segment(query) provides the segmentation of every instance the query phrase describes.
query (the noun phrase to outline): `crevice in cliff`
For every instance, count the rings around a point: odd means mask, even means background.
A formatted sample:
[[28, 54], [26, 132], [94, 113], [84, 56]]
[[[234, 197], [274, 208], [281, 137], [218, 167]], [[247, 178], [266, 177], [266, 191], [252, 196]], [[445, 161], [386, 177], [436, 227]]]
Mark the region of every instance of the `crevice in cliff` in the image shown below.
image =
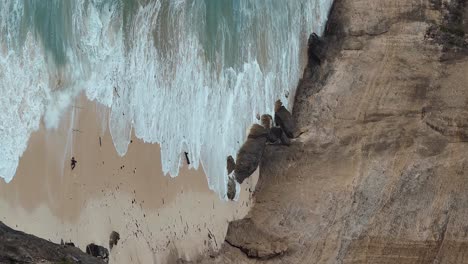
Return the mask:
[[250, 258], [263, 259], [270, 259], [284, 254], [288, 250], [288, 246], [282, 239], [278, 237], [260, 230], [250, 218], [245, 218], [245, 219], [234, 221], [230, 223], [226, 237], [225, 242], [231, 246], [239, 249]]
[[468, 142], [468, 120], [465, 118], [468, 114], [467, 110], [460, 108], [455, 108], [451, 108], [437, 109], [430, 109], [424, 108], [422, 115], [422, 119], [425, 125], [434, 131], [448, 138], [453, 142]]
[[439, 263], [439, 261], [438, 259], [442, 248], [444, 243], [448, 225], [450, 219], [450, 215], [446, 215], [446, 218], [441, 228], [440, 236], [438, 240], [437, 241], [437, 255], [436, 253], [432, 263], [434, 264]]

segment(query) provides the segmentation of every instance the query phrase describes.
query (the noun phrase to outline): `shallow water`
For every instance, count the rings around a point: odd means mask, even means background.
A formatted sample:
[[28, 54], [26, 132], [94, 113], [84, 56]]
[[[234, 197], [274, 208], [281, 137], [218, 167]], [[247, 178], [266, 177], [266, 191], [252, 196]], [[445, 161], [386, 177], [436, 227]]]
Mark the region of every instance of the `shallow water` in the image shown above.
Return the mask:
[[274, 100], [281, 99], [287, 105], [292, 102], [295, 87], [302, 73], [306, 39], [310, 33], [323, 31], [332, 0], [79, 0], [2, 0], [0, 4], [0, 93], [0, 141], [0, 176], [9, 182], [14, 176], [19, 159], [26, 148], [30, 134], [38, 128], [42, 117], [47, 129], [54, 129], [75, 96], [84, 91], [88, 98], [110, 108], [108, 124], [116, 150], [121, 155], [125, 155], [133, 129], [138, 138], [161, 145], [161, 159], [164, 173], [176, 176], [185, 157], [181, 153], [188, 152], [191, 164], [195, 169], [202, 165], [208, 179], [209, 187], [225, 197], [227, 176], [225, 160], [228, 155], [235, 155], [246, 136], [245, 131], [255, 121], [256, 113], [273, 113]]

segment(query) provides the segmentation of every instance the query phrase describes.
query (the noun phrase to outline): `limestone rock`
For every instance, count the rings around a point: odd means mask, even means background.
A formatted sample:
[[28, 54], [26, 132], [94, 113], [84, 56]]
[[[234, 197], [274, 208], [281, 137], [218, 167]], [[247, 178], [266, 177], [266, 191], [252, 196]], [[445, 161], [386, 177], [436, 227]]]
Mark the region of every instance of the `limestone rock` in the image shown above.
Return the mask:
[[266, 233], [258, 228], [251, 219], [247, 218], [245, 219], [231, 222], [229, 226], [226, 238], [226, 242], [232, 246], [238, 248], [246, 254], [247, 256], [252, 258], [267, 259], [284, 254], [288, 248], [287, 244], [280, 238], [270, 234]]
[[[290, 148], [267, 147], [262, 159], [259, 182], [255, 194], [255, 205], [250, 212], [251, 221], [230, 226], [226, 241], [246, 252], [258, 245], [268, 245], [269, 252], [274, 252], [268, 238], [264, 243], [254, 230], [258, 226], [264, 232], [287, 239], [290, 250], [280, 258], [272, 258], [267, 263], [309, 264], [342, 263], [440, 263], [468, 263], [468, 190], [468, 74], [468, 50], [465, 44], [468, 31], [468, 5], [465, 0], [440, 1], [436, 0], [335, 0], [323, 41], [327, 44], [327, 52], [319, 65], [310, 61], [297, 90], [293, 114], [297, 127], [308, 132], [301, 137], [301, 144], [292, 144]], [[252, 264], [259, 261], [248, 258], [236, 248], [228, 247], [216, 258], [201, 263]], [[252, 256], [264, 251], [256, 248]]]

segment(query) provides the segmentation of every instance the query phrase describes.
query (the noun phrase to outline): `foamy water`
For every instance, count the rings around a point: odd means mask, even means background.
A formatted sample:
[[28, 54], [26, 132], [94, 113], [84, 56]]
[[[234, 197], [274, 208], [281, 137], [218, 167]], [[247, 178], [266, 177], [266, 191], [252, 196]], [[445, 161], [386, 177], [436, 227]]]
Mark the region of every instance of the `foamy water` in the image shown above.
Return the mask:
[[175, 177], [184, 158], [181, 153], [188, 152], [192, 167], [198, 168], [201, 164], [208, 178], [209, 187], [224, 197], [227, 183], [226, 156], [235, 155], [245, 138], [245, 131], [256, 119], [256, 113], [273, 113], [274, 100], [281, 99], [287, 105], [291, 102], [304, 65], [306, 39], [310, 33], [323, 31], [332, 0], [154, 0], [79, 0], [1, 0], [0, 8], [0, 90], [3, 95], [0, 99], [0, 176], [7, 182], [13, 179], [20, 156], [25, 151], [30, 134], [38, 129], [42, 117], [47, 130], [56, 128], [63, 114], [81, 91], [85, 91], [88, 98], [110, 108], [108, 124], [116, 150], [122, 156], [126, 154], [132, 131], [140, 138], [147, 142], [160, 144], [163, 172]]

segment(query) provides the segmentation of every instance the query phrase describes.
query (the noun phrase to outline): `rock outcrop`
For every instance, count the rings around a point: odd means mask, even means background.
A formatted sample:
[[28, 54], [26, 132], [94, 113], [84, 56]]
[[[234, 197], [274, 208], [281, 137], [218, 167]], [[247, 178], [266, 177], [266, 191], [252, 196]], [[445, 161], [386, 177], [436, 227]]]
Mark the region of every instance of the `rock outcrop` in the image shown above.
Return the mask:
[[86, 254], [79, 249], [73, 246], [55, 244], [46, 240], [14, 230], [0, 222], [0, 263], [50, 263], [68, 263], [97, 264], [106, 263], [102, 260], [98, 259]]
[[119, 240], [120, 240], [120, 234], [118, 232], [114, 231], [112, 231], [109, 238], [109, 250], [112, 250], [114, 246], [116, 246], [117, 245]]
[[[289, 147], [267, 146], [262, 160], [260, 179], [255, 195], [256, 203], [249, 216], [254, 226], [263, 232], [286, 238], [289, 249], [285, 255], [269, 259], [266, 263], [468, 263], [468, 157], [468, 106], [467, 5], [465, 0], [336, 0], [329, 21], [325, 38], [319, 42], [315, 37], [310, 38], [309, 64], [299, 85], [293, 113], [300, 130], [308, 131]], [[218, 257], [202, 261], [202, 263], [256, 263], [237, 248], [226, 244]], [[235, 235], [249, 235], [249, 228]]]
[[268, 259], [284, 254], [288, 248], [287, 243], [280, 238], [270, 234], [266, 233], [258, 228], [249, 218], [244, 219], [231, 222], [228, 229], [225, 241], [230, 245], [239, 249], [251, 258]]
[[107, 263], [109, 260], [109, 251], [105, 247], [91, 243], [86, 246], [86, 253], [92, 256], [103, 260]]

